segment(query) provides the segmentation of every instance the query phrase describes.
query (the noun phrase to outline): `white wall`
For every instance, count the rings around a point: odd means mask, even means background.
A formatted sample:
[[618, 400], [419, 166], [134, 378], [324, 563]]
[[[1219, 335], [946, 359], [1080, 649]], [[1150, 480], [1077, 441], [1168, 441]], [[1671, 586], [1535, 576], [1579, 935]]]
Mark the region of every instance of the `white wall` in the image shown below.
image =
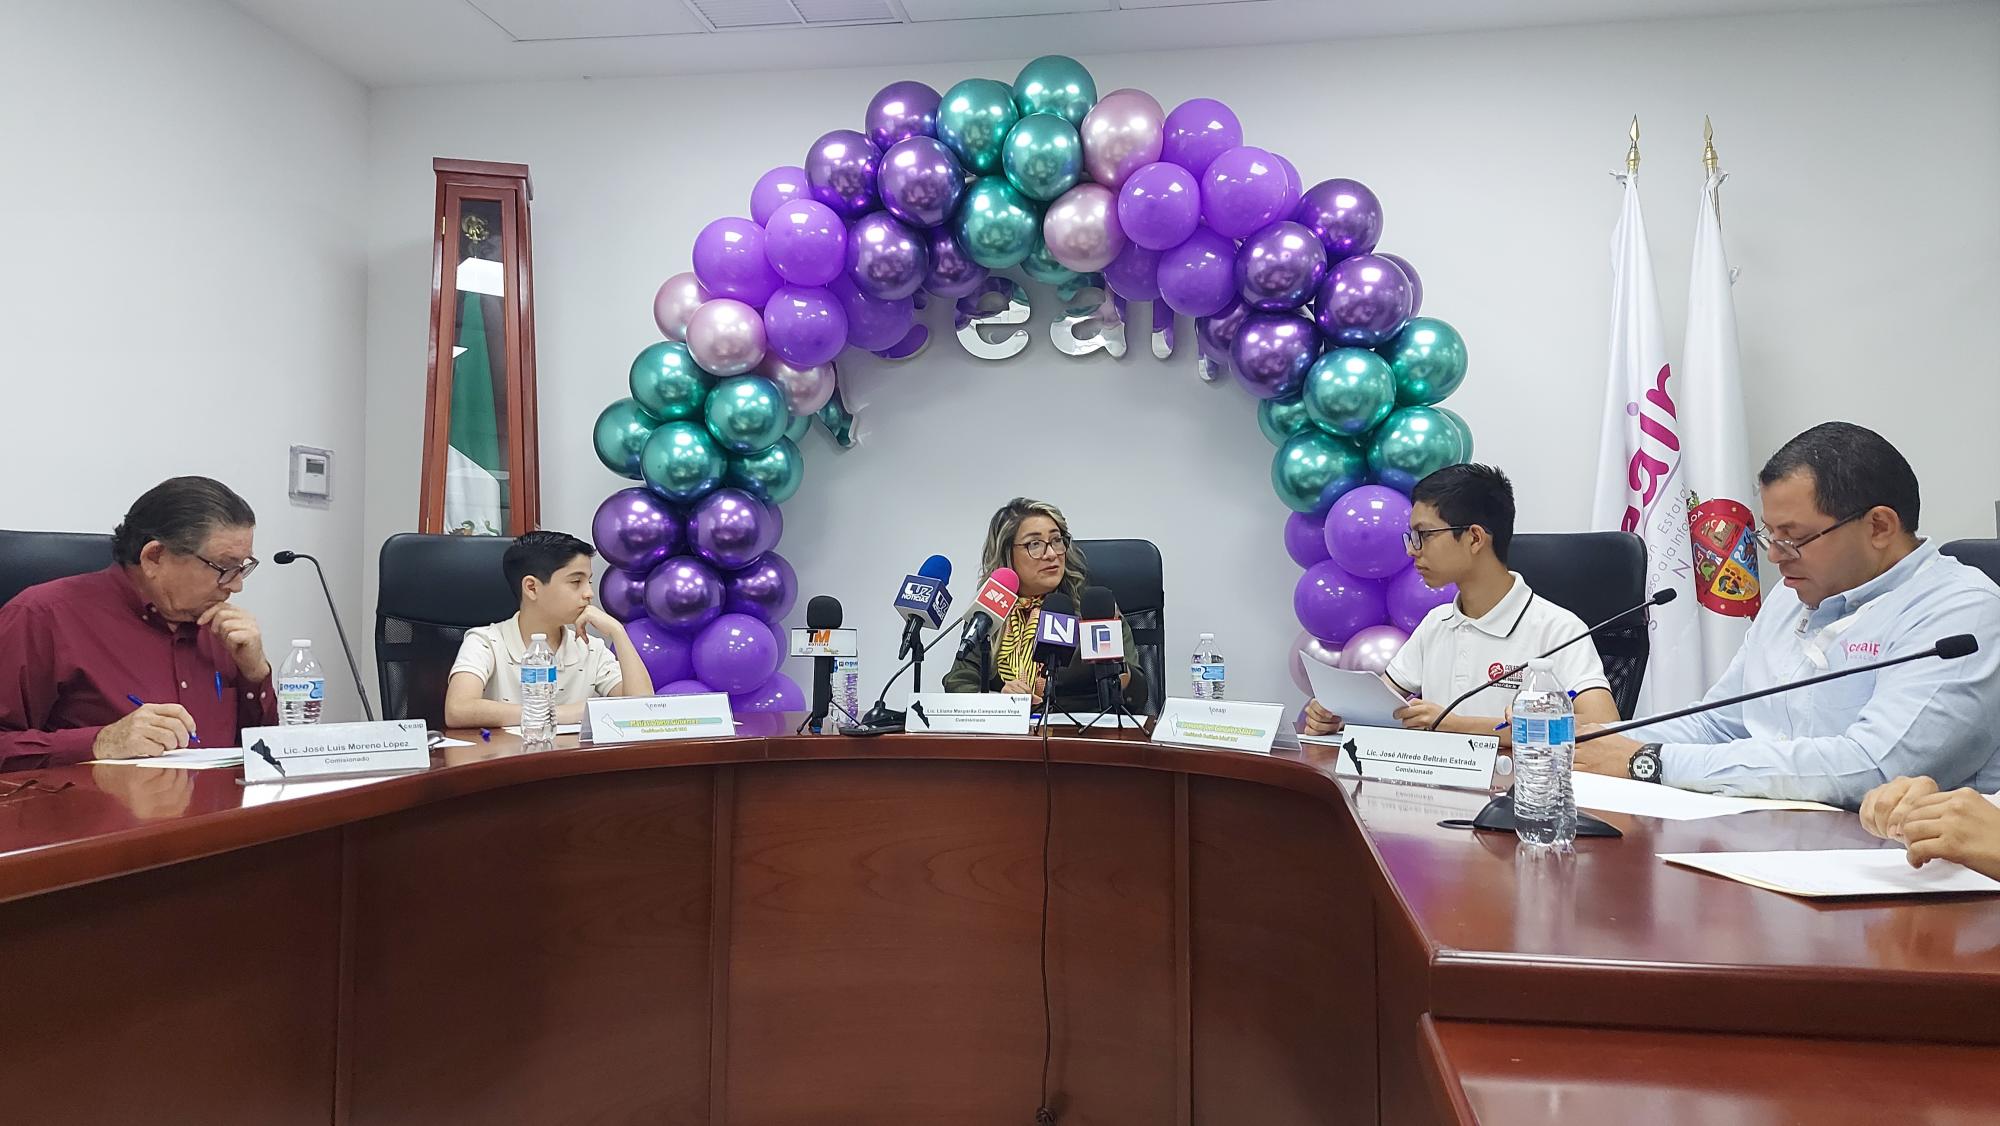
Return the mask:
[[[1736, 264], [1753, 458], [1825, 418], [1848, 418], [1879, 428], [1910, 456], [1926, 486], [1925, 530], [1941, 536], [1989, 535], [2000, 484], [1989, 435], [2000, 406], [1988, 328], [1999, 303], [2000, 6], [1981, 4], [1087, 58], [1102, 90], [1138, 85], [1170, 105], [1193, 95], [1219, 96], [1239, 111], [1251, 140], [1290, 155], [1309, 181], [1344, 174], [1370, 182], [1389, 210], [1384, 247], [1412, 258], [1425, 277], [1427, 311], [1454, 321], [1471, 343], [1473, 372], [1453, 403], [1477, 430], [1479, 454], [1514, 474], [1525, 530], [1579, 528], [1587, 518], [1604, 375], [1608, 243], [1629, 116], [1645, 122], [1646, 190], [1670, 336], [1678, 341], [1697, 192], [1702, 114], [1713, 114], [1726, 169], [1724, 219]], [[707, 219], [745, 211], [747, 188], [767, 166], [796, 162], [821, 131], [856, 125], [868, 97], [886, 81], [913, 76], [941, 88], [970, 73], [1010, 78], [1020, 63], [385, 90], [373, 94], [369, 168], [368, 546], [415, 522], [428, 296], [433, 155], [527, 162], [534, 170], [545, 523], [583, 532], [599, 499], [622, 483], [594, 461], [587, 432], [598, 410], [624, 392], [628, 360], [656, 337], [648, 303], [661, 278], [687, 267], [689, 241]], [[911, 364], [850, 363], [842, 373], [870, 401], [866, 447], [839, 454], [816, 433], [805, 488], [786, 508], [785, 554], [799, 567], [805, 594], [834, 593], [865, 627], [868, 692], [889, 667], [891, 583], [933, 550], [951, 556], [968, 592], [984, 522], [995, 504], [1018, 492], [1062, 503], [1082, 536], [1149, 536], [1168, 556], [1170, 657], [1190, 650], [1198, 629], [1220, 634], [1238, 698], [1296, 698], [1282, 670], [1296, 570], [1279, 548], [1283, 510], [1266, 483], [1270, 456], [1246, 394], [1196, 380], [1190, 355], [1163, 365], [1138, 348], [1122, 362], [1061, 357], [1041, 334], [1025, 355], [998, 365], [969, 360], [948, 337]], [[1076, 428], [1089, 419], [1115, 437], [1086, 451]]]
[[[230, 484], [256, 508], [259, 555], [290, 547], [321, 556], [349, 626], [358, 626], [361, 604], [356, 545], [362, 528], [364, 267], [361, 201], [368, 104], [362, 86], [218, 0], [11, 0], [0, 20], [0, 382], [6, 427], [0, 446], [0, 527], [109, 531], [137, 495], [167, 476], [204, 473]], [[334, 715], [358, 717], [317, 582], [302, 565], [254, 575], [241, 600], [258, 615], [275, 661], [295, 634], [325, 645]], [[289, 506], [286, 451], [292, 443], [330, 447], [336, 455], [333, 505], [324, 511]]]

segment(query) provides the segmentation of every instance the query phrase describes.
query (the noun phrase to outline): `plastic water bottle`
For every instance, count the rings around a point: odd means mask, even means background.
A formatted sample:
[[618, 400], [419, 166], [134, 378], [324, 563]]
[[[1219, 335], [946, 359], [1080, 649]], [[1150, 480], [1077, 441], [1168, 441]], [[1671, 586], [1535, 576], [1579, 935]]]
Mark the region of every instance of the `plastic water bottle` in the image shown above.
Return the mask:
[[1518, 839], [1524, 846], [1566, 848], [1575, 840], [1577, 815], [1572, 786], [1572, 773], [1575, 744], [1575, 723], [1571, 700], [1555, 676], [1552, 662], [1541, 657], [1532, 661], [1512, 707], [1512, 735], [1515, 782], [1513, 790]]
[[310, 639], [292, 639], [290, 652], [280, 668], [277, 683], [280, 723], [284, 726], [316, 724], [319, 720], [325, 693], [325, 681], [321, 667], [312, 654]]
[[1201, 700], [1222, 700], [1225, 694], [1226, 670], [1223, 658], [1217, 651], [1214, 634], [1204, 633], [1199, 636], [1197, 648], [1191, 659], [1191, 679], [1193, 698]]
[[555, 657], [544, 634], [531, 634], [529, 647], [520, 666], [521, 688], [521, 737], [525, 750], [549, 750], [554, 748], [556, 728], [555, 715], [555, 701], [557, 673]]

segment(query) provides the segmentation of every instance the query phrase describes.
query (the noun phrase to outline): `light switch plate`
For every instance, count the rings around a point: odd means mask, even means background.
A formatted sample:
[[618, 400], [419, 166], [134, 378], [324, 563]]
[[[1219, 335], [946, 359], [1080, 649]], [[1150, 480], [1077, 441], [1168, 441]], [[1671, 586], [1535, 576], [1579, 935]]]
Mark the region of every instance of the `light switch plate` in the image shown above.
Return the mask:
[[331, 451], [320, 448], [294, 445], [290, 447], [289, 495], [293, 505], [324, 508], [331, 504]]

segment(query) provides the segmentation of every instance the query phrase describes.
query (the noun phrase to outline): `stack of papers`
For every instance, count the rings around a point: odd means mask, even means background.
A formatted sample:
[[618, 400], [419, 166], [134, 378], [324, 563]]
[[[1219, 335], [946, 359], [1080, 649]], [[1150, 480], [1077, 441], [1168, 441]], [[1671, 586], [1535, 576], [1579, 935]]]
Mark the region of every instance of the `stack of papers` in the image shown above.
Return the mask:
[[1948, 861], [1934, 860], [1919, 868], [1910, 868], [1904, 850], [1893, 848], [1875, 849], [1766, 852], [1657, 854], [1666, 862], [1716, 874], [1760, 888], [1803, 897], [1851, 897], [2000, 892], [2000, 882]]
[[1760, 810], [1840, 811], [1836, 807], [1816, 802], [1734, 797], [1694, 792], [1660, 784], [1577, 771], [1571, 776], [1575, 801], [1579, 808], [1672, 820], [1692, 820]]
[[107, 764], [155, 768], [202, 769], [232, 768], [242, 765], [244, 756], [242, 748], [188, 748], [169, 752], [158, 757], [96, 760], [93, 765]]

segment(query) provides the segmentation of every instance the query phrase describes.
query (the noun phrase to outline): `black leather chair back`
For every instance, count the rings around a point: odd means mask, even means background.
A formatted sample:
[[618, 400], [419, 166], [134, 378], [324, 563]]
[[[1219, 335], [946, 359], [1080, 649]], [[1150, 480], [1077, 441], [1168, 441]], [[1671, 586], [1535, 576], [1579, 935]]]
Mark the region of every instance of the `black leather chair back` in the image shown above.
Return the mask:
[[[1511, 542], [1509, 567], [1520, 574], [1538, 595], [1575, 614], [1586, 627], [1608, 618], [1646, 598], [1646, 548], [1640, 536], [1625, 532], [1517, 534]], [[1649, 634], [1643, 614], [1634, 614], [1597, 634], [1594, 640], [1621, 716], [1629, 719], [1634, 716], [1649, 654]]]
[[1127, 656], [1130, 663], [1143, 673], [1147, 688], [1146, 715], [1158, 715], [1166, 697], [1163, 559], [1157, 547], [1149, 541], [1136, 539], [1076, 540], [1075, 547], [1082, 560], [1087, 583], [1110, 589], [1132, 633], [1137, 653]]
[[445, 688], [465, 630], [510, 618], [518, 610], [518, 599], [505, 583], [500, 562], [512, 538], [404, 533], [389, 537], [380, 551], [375, 640], [379, 684], [385, 719], [422, 718], [430, 728], [442, 729]]
[[1943, 544], [1939, 549], [1941, 553], [1952, 557], [1983, 572], [1996, 583], [2000, 585], [2000, 539], [1962, 539]]
[[102, 570], [112, 563], [111, 536], [106, 534], [0, 530], [0, 605], [4, 605], [29, 587], [60, 578]]

